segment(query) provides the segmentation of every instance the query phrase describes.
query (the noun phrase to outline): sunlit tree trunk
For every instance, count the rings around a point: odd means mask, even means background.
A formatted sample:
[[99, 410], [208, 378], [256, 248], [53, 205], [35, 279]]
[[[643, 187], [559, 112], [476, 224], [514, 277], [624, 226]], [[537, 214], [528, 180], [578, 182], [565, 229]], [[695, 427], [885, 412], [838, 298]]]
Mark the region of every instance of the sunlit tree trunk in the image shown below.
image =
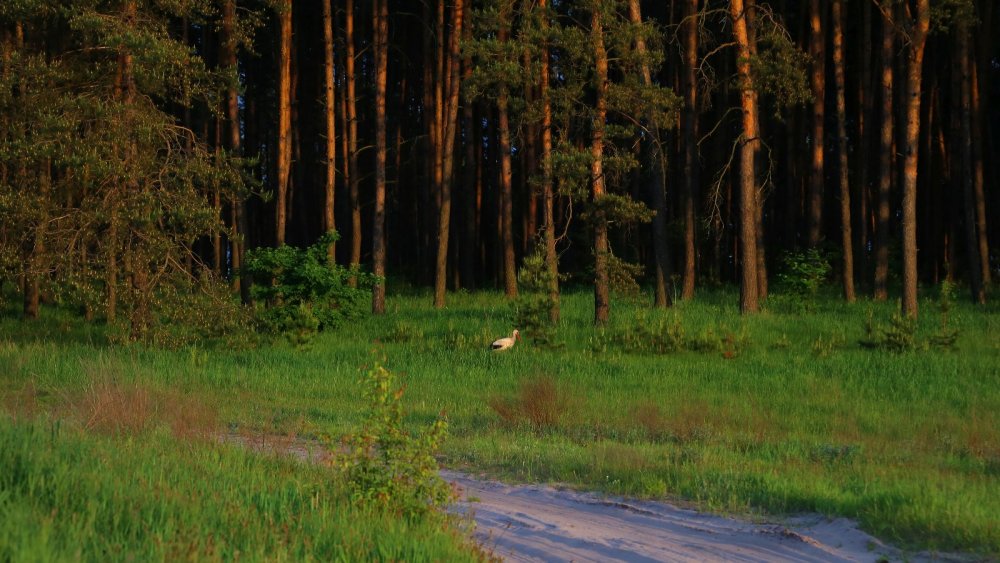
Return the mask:
[[920, 125], [921, 80], [925, 45], [929, 28], [930, 16], [929, 0], [917, 0], [915, 14], [909, 17], [914, 19], [910, 34], [910, 43], [907, 50], [907, 88], [906, 117], [903, 181], [903, 286], [902, 310], [909, 317], [914, 318], [918, 315], [917, 285], [916, 197], [918, 162], [918, 145]]
[[879, 154], [879, 178], [875, 251], [874, 299], [883, 301], [888, 298], [889, 239], [890, 235], [890, 200], [893, 170], [893, 63], [895, 35], [892, 22], [884, 18], [882, 22], [881, 67], [881, 120]]
[[595, 89], [596, 93], [595, 110], [592, 126], [591, 153], [591, 186], [593, 203], [595, 208], [594, 227], [595, 281], [594, 289], [595, 301], [595, 324], [599, 326], [606, 324], [609, 318], [610, 308], [608, 227], [605, 215], [600, 203], [606, 192], [603, 168], [603, 155], [608, 83], [608, 63], [600, 7], [594, 6], [591, 16], [591, 40], [595, 59]]
[[292, 0], [284, 0], [280, 8], [280, 39], [278, 92], [279, 96], [279, 112], [276, 203], [276, 244], [280, 246], [285, 245], [287, 213], [287, 195], [289, 182], [292, 150], [291, 141], [291, 59], [292, 37]]
[[846, 122], [845, 74], [844, 65], [843, 0], [833, 0], [832, 9], [833, 31], [833, 60], [835, 75], [838, 142], [838, 159], [841, 220], [841, 241], [843, 249], [843, 270], [842, 274], [844, 298], [849, 303], [855, 301], [853, 249], [853, 241], [851, 219], [851, 204], [848, 161], [848, 144]]
[[[513, 234], [512, 168], [511, 159], [511, 146], [509, 124], [509, 90], [507, 84], [500, 84], [497, 102], [499, 145], [501, 166], [500, 181], [501, 200], [500, 215], [502, 238], [502, 264], [505, 293], [507, 297], [516, 297], [518, 292], [517, 285], [515, 256]], [[501, 26], [499, 37], [500, 42], [506, 42], [509, 37], [509, 13], [507, 17], [501, 16], [504, 22]]]
[[386, 103], [388, 36], [388, 0], [375, 0], [373, 11], [375, 78], [376, 153], [375, 158], [375, 199], [373, 229], [373, 274], [381, 279], [373, 287], [372, 310], [374, 314], [385, 314], [385, 285], [384, 281], [386, 257], [385, 222], [386, 172], [387, 141], [386, 136]]
[[[351, 248], [349, 264], [351, 268], [357, 268], [360, 263], [362, 242], [361, 214], [359, 188], [358, 151], [357, 138], [357, 115], [355, 90], [356, 84], [354, 30], [354, 0], [345, 0], [345, 31], [344, 38], [346, 50], [345, 61], [347, 140], [348, 146], [348, 161], [347, 165], [348, 177], [349, 202], [351, 209]], [[354, 285], [355, 281], [353, 277], [350, 284]]]
[[[325, 100], [326, 138], [326, 167], [324, 213], [323, 229], [328, 232], [336, 229], [335, 218], [336, 126], [336, 118], [335, 111], [336, 107], [334, 75], [334, 33], [333, 14], [330, 0], [322, 0], [324, 40], [324, 78]], [[328, 258], [332, 264], [335, 260], [335, 243], [330, 243], [328, 250]]]
[[740, 193], [741, 313], [756, 313], [759, 309], [758, 297], [757, 262], [757, 226], [755, 156], [755, 146], [760, 142], [757, 121], [757, 95], [750, 67], [750, 45], [743, 0], [730, 0], [730, 9], [734, 36], [738, 47], [737, 68], [741, 93], [741, 101], [743, 133], [739, 173]]
[[[240, 273], [247, 242], [248, 229], [246, 200], [240, 196], [235, 196], [232, 203], [234, 231], [232, 239], [232, 267], [234, 271], [234, 283], [238, 288], [243, 303], [248, 304], [251, 300], [250, 293], [251, 277], [245, 273]], [[235, 0], [226, 0], [223, 10], [223, 64], [230, 69], [234, 77], [238, 75], [237, 47], [235, 33], [235, 15], [236, 9]], [[239, 95], [236, 82], [228, 87], [226, 94], [226, 113], [229, 126], [229, 136], [228, 143], [230, 151], [235, 155], [239, 155], [242, 147], [239, 107]]]

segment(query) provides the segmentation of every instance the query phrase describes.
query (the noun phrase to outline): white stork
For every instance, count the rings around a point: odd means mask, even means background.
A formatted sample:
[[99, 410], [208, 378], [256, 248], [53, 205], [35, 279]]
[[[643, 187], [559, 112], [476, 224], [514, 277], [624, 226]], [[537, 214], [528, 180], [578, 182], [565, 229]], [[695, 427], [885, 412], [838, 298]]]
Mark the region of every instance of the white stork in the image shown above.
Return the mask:
[[520, 339], [519, 332], [516, 328], [512, 333], [511, 337], [501, 338], [492, 343], [492, 351], [501, 351], [509, 349], [515, 345], [516, 341]]

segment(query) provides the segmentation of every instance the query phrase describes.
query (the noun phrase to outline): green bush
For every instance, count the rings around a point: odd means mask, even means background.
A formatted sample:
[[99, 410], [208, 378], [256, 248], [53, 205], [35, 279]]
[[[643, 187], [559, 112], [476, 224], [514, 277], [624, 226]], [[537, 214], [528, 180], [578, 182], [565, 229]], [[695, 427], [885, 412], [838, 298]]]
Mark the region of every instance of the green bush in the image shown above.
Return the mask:
[[[290, 246], [252, 249], [247, 252], [244, 270], [252, 276], [254, 281], [252, 292], [253, 298], [262, 305], [258, 309], [258, 316], [264, 328], [274, 333], [285, 334], [297, 345], [307, 344], [315, 332], [337, 328], [346, 320], [360, 317], [366, 310], [370, 288], [378, 281], [375, 276], [346, 268], [330, 262], [327, 253], [328, 246], [340, 237], [332, 230], [308, 248], [301, 249]], [[358, 281], [353, 288], [349, 282], [352, 278]]]
[[384, 359], [377, 357], [365, 378], [365, 397], [369, 406], [368, 419], [359, 434], [345, 438], [346, 452], [340, 460], [340, 466], [345, 471], [353, 499], [361, 506], [374, 506], [410, 518], [421, 518], [453, 501], [453, 490], [438, 474], [439, 467], [434, 455], [447, 434], [447, 421], [440, 415], [427, 432], [417, 435], [411, 434], [403, 428], [402, 399], [404, 387], [398, 386], [394, 374], [383, 366]]
[[803, 252], [785, 252], [780, 260], [781, 264], [777, 277], [780, 287], [789, 294], [802, 298], [810, 298], [814, 297], [829, 275], [832, 269], [828, 257], [818, 249], [809, 249]]

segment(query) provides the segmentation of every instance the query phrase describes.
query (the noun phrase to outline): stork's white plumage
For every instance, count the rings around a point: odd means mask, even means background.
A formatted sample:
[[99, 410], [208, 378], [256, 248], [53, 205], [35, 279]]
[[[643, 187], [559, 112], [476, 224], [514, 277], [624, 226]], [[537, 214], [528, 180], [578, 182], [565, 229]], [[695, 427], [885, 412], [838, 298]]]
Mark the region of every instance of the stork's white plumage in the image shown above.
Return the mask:
[[492, 351], [501, 351], [509, 349], [515, 345], [516, 341], [520, 339], [519, 332], [516, 328], [510, 337], [502, 338], [497, 340], [492, 343]]

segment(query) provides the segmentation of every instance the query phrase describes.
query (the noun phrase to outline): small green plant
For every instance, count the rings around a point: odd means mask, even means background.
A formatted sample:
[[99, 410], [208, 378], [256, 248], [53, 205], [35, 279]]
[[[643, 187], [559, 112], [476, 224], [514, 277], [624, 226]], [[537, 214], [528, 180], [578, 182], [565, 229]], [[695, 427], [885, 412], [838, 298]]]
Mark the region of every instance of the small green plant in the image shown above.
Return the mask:
[[685, 332], [680, 320], [676, 318], [669, 319], [661, 318], [652, 321], [641, 316], [633, 322], [612, 334], [612, 341], [627, 352], [640, 353], [664, 354], [673, 353], [685, 348]]
[[917, 323], [915, 319], [900, 313], [894, 313], [887, 324], [874, 323], [873, 313], [869, 309], [865, 327], [865, 337], [859, 341], [862, 347], [885, 350], [895, 353], [901, 353], [913, 350], [916, 346], [916, 336]]
[[781, 256], [779, 272], [777, 276], [778, 283], [788, 299], [801, 310], [809, 311], [814, 298], [832, 270], [828, 256], [814, 248], [801, 252], [786, 252]]
[[930, 336], [929, 341], [930, 345], [940, 349], [951, 350], [955, 349], [959, 331], [950, 325], [950, 313], [953, 305], [954, 289], [954, 283], [946, 279], [941, 284], [938, 304], [940, 315], [940, 324], [938, 330]]
[[364, 394], [368, 404], [368, 418], [360, 433], [344, 439], [347, 453], [340, 458], [340, 466], [346, 474], [352, 497], [359, 504], [372, 506], [411, 518], [421, 518], [453, 501], [453, 490], [438, 474], [439, 467], [434, 456], [447, 433], [447, 423], [443, 415], [439, 416], [428, 430], [420, 434], [412, 434], [403, 428], [402, 398], [405, 388], [397, 384], [395, 375], [384, 366], [384, 359], [376, 353], [373, 365], [367, 370], [364, 380], [366, 387]]
[[537, 250], [526, 258], [518, 274], [520, 292], [514, 303], [515, 323], [535, 344], [548, 347], [558, 347], [557, 326], [552, 320], [551, 312], [558, 305], [550, 294], [552, 275], [546, 266], [544, 256], [540, 250]]
[[[257, 311], [263, 327], [270, 332], [286, 335], [297, 346], [307, 345], [316, 332], [336, 328], [347, 320], [360, 317], [364, 313], [370, 288], [378, 280], [375, 276], [348, 269], [330, 262], [327, 255], [328, 246], [339, 238], [335, 231], [330, 231], [309, 248], [301, 249], [286, 245], [276, 248], [259, 248], [248, 251], [244, 268], [254, 279], [253, 296], [263, 306]], [[351, 287], [348, 282], [352, 277], [357, 279], [356, 287]]]

